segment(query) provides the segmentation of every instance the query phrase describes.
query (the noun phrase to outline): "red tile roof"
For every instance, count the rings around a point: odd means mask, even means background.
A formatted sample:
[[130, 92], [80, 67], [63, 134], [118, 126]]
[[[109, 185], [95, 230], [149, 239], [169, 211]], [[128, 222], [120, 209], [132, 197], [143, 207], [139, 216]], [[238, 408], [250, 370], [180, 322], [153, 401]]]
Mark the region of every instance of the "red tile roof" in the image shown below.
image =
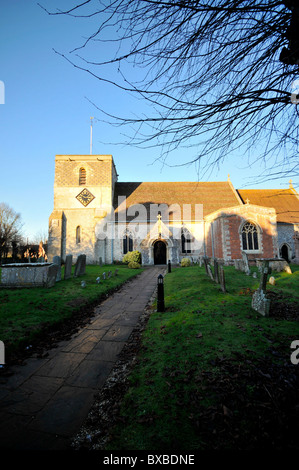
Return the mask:
[[245, 205], [248, 198], [250, 204], [274, 208], [277, 214], [277, 222], [292, 223], [299, 223], [299, 199], [298, 194], [291, 185], [290, 188], [281, 190], [277, 189], [263, 189], [259, 190], [255, 189], [251, 189], [237, 190]]
[[118, 196], [125, 196], [127, 208], [136, 204], [144, 204], [148, 209], [150, 204], [166, 204], [169, 206], [173, 204], [178, 204], [182, 209], [184, 204], [192, 204], [192, 217], [194, 217], [194, 208], [195, 204], [203, 204], [203, 217], [222, 208], [236, 206], [242, 204], [237, 193], [229, 181], [225, 182], [156, 182], [116, 183], [115, 187], [114, 202], [114, 206], [116, 213], [120, 212], [118, 205]]

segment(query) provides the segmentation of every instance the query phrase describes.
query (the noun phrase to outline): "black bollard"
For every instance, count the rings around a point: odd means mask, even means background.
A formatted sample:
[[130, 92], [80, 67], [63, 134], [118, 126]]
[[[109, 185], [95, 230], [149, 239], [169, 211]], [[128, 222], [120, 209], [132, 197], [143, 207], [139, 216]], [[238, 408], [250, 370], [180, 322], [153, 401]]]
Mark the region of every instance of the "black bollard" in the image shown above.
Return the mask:
[[169, 259], [168, 264], [168, 273], [171, 273], [171, 263]]
[[161, 274], [158, 276], [157, 285], [157, 291], [158, 289], [157, 296], [157, 311], [159, 312], [163, 312], [165, 311], [164, 298], [164, 284], [163, 277]]

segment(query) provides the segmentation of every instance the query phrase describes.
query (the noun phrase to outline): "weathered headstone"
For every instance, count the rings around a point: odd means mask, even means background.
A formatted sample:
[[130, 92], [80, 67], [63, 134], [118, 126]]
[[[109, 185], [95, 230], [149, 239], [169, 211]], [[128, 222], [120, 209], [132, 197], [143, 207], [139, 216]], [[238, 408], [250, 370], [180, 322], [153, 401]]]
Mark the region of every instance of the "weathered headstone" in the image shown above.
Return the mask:
[[59, 256], [54, 256], [53, 259], [53, 264], [56, 264], [58, 266], [57, 275], [56, 282], [57, 280], [57, 282], [61, 280], [61, 257]]
[[272, 275], [269, 279], [269, 284], [274, 285], [275, 285], [275, 279]]
[[80, 275], [84, 275], [86, 272], [86, 255], [84, 254], [80, 255], [82, 256], [82, 261], [80, 271]]
[[47, 273], [47, 277], [45, 285], [45, 287], [49, 288], [54, 286], [56, 282], [58, 272], [59, 268], [58, 264], [52, 264], [49, 268]]
[[112, 278], [111, 277], [112, 272], [110, 271], [108, 271], [108, 279]]
[[102, 277], [103, 275], [103, 280], [106, 280], [106, 272], [103, 272]]
[[85, 281], [81, 281], [81, 287], [84, 288], [86, 287], [86, 282]]
[[100, 284], [101, 280], [100, 276], [96, 278], [96, 283], [99, 284]]
[[86, 270], [86, 255], [82, 254], [78, 256], [75, 267], [75, 271], [74, 276], [77, 277], [85, 274]]
[[270, 273], [271, 275], [271, 268], [269, 268], [269, 261], [265, 261], [263, 264], [263, 268], [261, 274], [260, 281], [260, 285], [258, 289], [254, 293], [252, 299], [252, 308], [267, 318], [269, 316], [270, 306], [270, 300], [266, 296], [266, 290], [267, 278]]
[[208, 268], [208, 260], [205, 256], [203, 259], [203, 260], [206, 272], [207, 275], [209, 275]]
[[243, 251], [242, 250], [242, 255], [244, 271], [246, 274], [250, 274], [250, 270], [248, 258], [247, 254]]
[[72, 264], [72, 255], [70, 254], [66, 256], [65, 263], [64, 279], [68, 279], [71, 278]]
[[220, 264], [219, 267], [219, 275], [220, 285], [223, 292], [226, 293], [226, 289], [225, 278], [224, 269], [222, 264]]
[[208, 275], [210, 276], [211, 280], [215, 281], [214, 280], [214, 278], [211, 267], [209, 263], [207, 263], [207, 267]]
[[215, 282], [218, 283], [219, 283], [219, 275], [218, 262], [217, 258], [214, 258], [214, 272]]

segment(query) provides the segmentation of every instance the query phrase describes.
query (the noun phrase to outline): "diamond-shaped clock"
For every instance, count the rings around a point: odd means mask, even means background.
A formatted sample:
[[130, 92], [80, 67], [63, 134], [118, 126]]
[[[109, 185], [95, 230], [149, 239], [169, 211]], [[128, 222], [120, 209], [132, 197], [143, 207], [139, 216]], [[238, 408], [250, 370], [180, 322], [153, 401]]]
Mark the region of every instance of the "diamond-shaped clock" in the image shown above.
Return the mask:
[[95, 197], [92, 193], [85, 188], [75, 197], [79, 200], [79, 202], [86, 207]]

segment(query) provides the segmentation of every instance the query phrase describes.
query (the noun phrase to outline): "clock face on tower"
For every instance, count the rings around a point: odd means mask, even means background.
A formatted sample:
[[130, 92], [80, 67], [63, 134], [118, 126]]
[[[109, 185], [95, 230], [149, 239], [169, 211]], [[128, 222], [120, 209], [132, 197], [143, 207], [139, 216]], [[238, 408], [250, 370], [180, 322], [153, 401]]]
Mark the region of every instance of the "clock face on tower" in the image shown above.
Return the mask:
[[86, 188], [82, 190], [76, 197], [82, 205], [86, 207], [95, 197], [92, 193], [90, 193]]

